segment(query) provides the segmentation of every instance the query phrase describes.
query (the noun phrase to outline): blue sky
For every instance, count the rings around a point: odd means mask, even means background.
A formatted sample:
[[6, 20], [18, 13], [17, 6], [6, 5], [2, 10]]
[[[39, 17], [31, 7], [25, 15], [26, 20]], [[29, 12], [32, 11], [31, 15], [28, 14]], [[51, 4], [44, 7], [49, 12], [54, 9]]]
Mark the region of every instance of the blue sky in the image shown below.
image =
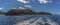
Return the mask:
[[18, 9], [22, 8], [23, 9], [28, 8], [38, 12], [40, 11], [44, 11], [54, 13], [60, 14], [60, 0], [0, 0], [0, 11], [2, 11], [6, 12], [11, 9], [15, 9], [14, 8]]

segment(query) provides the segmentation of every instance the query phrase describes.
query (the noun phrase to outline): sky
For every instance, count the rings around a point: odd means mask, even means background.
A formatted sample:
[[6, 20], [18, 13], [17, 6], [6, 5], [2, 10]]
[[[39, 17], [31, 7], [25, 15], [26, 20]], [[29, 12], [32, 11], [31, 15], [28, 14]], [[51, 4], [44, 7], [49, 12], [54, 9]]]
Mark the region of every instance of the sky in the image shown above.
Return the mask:
[[38, 12], [43, 11], [49, 12], [53, 13], [60, 14], [60, 0], [0, 0], [0, 11], [6, 12], [10, 10], [11, 9], [26, 9], [27, 8]]

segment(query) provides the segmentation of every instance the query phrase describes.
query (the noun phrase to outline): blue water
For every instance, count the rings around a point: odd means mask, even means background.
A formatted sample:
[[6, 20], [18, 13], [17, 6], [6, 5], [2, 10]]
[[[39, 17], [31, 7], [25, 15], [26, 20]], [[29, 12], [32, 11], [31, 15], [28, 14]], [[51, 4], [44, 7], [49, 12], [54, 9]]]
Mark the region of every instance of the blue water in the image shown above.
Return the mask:
[[0, 15], [0, 25], [8, 25], [9, 19], [10, 18], [4, 15]]
[[30, 15], [18, 16], [12, 16], [0, 15], [0, 25], [11, 25], [19, 23], [24, 21], [25, 20], [29, 20], [34, 18], [35, 19], [32, 24], [41, 17], [42, 17], [43, 21], [46, 22], [45, 18], [46, 19], [47, 18], [48, 20], [48, 18], [53, 20], [55, 22], [59, 24], [60, 25], [60, 16], [58, 15], [53, 16], [47, 15]]

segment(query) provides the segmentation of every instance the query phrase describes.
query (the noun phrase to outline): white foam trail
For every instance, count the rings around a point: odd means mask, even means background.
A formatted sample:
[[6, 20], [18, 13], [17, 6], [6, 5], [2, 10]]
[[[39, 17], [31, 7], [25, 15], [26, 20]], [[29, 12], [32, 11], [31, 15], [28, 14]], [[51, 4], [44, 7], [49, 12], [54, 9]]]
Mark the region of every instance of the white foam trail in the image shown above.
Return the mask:
[[[35, 17], [35, 18], [28, 20], [26, 20], [20, 23], [15, 24], [18, 25], [46, 25], [44, 24], [53, 25], [59, 25], [59, 24], [55, 22], [51, 19], [50, 19], [47, 17]], [[46, 22], [43, 21], [46, 20]], [[37, 20], [37, 18], [38, 18], [38, 19]], [[43, 19], [44, 18], [46, 19]], [[31, 22], [33, 23], [30, 23]]]
[[39, 22], [42, 23], [44, 25], [46, 23], [52, 25], [59, 25], [59, 24], [48, 18], [46, 18], [47, 22], [44, 22], [42, 18], [44, 17], [40, 17], [38, 20], [31, 24], [29, 25], [39, 25], [35, 23]]
[[52, 25], [59, 25], [59, 24], [52, 20], [53, 19], [46, 18], [48, 23]]
[[34, 22], [34, 21], [37, 17], [34, 18], [29, 20], [26, 20], [20, 23], [15, 24], [17, 25], [29, 25], [31, 23], [29, 22]]
[[17, 25], [25, 25], [30, 24], [28, 23], [32, 20], [26, 20], [20, 23], [15, 24]]
[[36, 22], [38, 21], [42, 22], [41, 19], [40, 17], [38, 20], [33, 23], [29, 25], [36, 25]]

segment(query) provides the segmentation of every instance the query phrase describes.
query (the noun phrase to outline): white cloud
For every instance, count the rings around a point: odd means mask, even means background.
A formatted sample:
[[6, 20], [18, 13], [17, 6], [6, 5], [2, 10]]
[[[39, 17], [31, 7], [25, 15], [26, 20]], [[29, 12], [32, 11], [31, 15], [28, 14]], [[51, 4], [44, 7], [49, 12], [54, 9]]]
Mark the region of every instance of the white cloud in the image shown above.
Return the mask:
[[17, 8], [13, 8], [11, 9], [15, 9]]
[[50, 3], [52, 3], [52, 1], [44, 0], [38, 0], [41, 4], [45, 4], [49, 2]]
[[3, 8], [0, 8], [1, 11]]
[[29, 3], [31, 1], [25, 0], [17, 0], [20, 2], [25, 3]]
[[20, 7], [18, 8], [20, 9], [24, 9], [26, 8]]
[[32, 8], [31, 5], [25, 5], [26, 8]]

